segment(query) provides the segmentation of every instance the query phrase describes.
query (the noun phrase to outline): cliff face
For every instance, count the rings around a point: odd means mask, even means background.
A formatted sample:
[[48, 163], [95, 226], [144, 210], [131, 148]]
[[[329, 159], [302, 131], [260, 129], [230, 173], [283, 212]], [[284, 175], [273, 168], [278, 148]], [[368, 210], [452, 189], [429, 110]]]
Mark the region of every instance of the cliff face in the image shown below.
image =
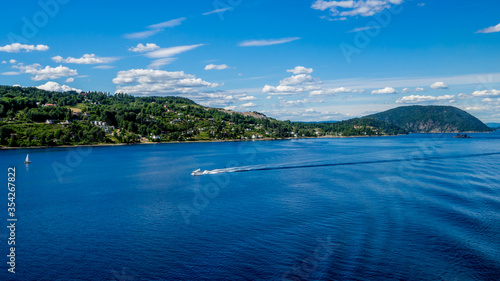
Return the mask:
[[407, 106], [400, 107], [383, 112], [371, 115], [366, 117], [372, 118], [396, 125], [413, 133], [450, 133], [473, 132], [488, 132], [492, 130], [478, 119], [463, 110], [449, 106]]

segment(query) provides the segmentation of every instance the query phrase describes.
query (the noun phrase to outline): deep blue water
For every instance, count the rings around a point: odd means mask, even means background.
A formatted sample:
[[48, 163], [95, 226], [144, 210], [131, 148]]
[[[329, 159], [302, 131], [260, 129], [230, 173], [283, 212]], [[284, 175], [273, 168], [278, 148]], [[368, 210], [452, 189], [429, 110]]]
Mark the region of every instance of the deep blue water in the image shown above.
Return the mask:
[[[83, 148], [60, 148], [0, 151], [1, 168], [3, 172], [0, 243], [0, 280], [476, 280], [500, 280], [500, 132], [489, 134], [476, 134], [470, 139], [455, 139], [450, 135], [415, 135], [395, 137], [344, 139], [311, 139], [280, 141], [170, 144]], [[16, 275], [7, 272], [7, 167], [16, 166]], [[189, 174], [198, 167], [204, 170], [224, 169], [231, 172], [194, 177]], [[26, 153], [30, 153], [32, 163], [27, 167], [23, 163]]]

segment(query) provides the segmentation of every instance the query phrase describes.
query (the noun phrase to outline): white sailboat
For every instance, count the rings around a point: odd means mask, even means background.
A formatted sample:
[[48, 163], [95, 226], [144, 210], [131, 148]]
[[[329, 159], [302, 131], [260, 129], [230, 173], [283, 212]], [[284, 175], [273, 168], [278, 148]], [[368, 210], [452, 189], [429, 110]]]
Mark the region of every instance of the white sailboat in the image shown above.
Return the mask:
[[28, 153], [26, 159], [24, 163], [27, 164], [31, 163], [31, 161], [29, 159], [29, 155]]

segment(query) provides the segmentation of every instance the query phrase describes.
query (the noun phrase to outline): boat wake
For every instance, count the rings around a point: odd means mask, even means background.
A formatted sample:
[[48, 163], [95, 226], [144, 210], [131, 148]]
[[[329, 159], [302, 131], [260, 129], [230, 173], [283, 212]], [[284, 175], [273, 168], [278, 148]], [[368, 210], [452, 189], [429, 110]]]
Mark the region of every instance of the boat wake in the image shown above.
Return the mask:
[[354, 165], [373, 164], [386, 163], [401, 162], [422, 161], [446, 159], [456, 159], [472, 157], [490, 156], [495, 155], [500, 155], [500, 152], [493, 152], [487, 153], [461, 155], [439, 156], [413, 157], [402, 159], [397, 159], [375, 160], [352, 162], [330, 163], [323, 163], [292, 165], [261, 165], [247, 166], [235, 167], [201, 171], [201, 169], [197, 169], [190, 174], [194, 176], [211, 175], [225, 173], [245, 172], [252, 171], [284, 170], [285, 169], [313, 168], [320, 167], [343, 166]]

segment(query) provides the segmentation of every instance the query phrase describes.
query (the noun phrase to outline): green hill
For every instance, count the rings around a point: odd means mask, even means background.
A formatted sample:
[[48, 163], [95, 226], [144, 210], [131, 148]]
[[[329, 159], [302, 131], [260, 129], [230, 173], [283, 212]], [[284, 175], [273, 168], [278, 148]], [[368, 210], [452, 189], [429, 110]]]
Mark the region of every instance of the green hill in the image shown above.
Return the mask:
[[410, 132], [415, 133], [449, 133], [472, 132], [488, 132], [492, 130], [477, 118], [462, 110], [451, 106], [403, 106], [379, 113], [367, 116], [367, 118], [371, 118], [396, 125], [397, 126], [406, 129]]
[[275, 120], [257, 112], [238, 112], [201, 106], [186, 98], [176, 97], [139, 97], [122, 94], [111, 94], [99, 92], [87, 92], [83, 93], [69, 92], [63, 93], [46, 91], [35, 88], [0, 86], [0, 147], [52, 146], [115, 143], [227, 140], [278, 139], [289, 138], [327, 136], [375, 136], [405, 134], [407, 131], [391, 124], [372, 119], [356, 119], [335, 123], [305, 123]]

